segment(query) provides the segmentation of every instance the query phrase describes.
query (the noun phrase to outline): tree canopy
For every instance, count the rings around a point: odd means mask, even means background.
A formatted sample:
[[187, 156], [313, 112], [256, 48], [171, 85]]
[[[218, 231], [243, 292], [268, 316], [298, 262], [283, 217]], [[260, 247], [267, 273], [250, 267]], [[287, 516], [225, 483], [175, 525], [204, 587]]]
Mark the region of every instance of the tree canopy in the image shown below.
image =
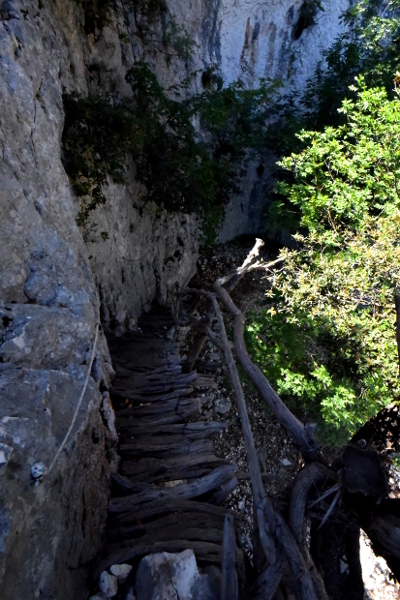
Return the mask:
[[300, 230], [294, 237], [298, 248], [282, 250], [283, 267], [269, 275], [268, 304], [262, 314], [254, 317], [248, 329], [256, 356], [284, 399], [294, 399], [324, 423], [323, 432], [327, 440], [338, 441], [347, 437], [380, 409], [398, 397], [399, 388], [393, 295], [400, 278], [400, 101], [398, 92], [391, 99], [383, 87], [367, 88], [361, 75], [352, 89], [355, 98], [343, 101], [340, 111], [345, 120], [342, 125], [325, 127], [322, 131], [302, 131], [298, 136], [304, 147], [301, 151], [283, 159], [279, 166], [292, 173], [293, 182], [281, 181], [276, 188], [300, 214]]

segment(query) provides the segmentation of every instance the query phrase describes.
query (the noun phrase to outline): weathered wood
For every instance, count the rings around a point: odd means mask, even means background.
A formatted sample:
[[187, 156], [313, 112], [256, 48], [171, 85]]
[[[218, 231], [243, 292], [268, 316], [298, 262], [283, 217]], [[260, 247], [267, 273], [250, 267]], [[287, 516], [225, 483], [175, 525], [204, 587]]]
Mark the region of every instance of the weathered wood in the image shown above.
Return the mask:
[[[132, 392], [127, 388], [123, 388], [118, 389], [112, 388], [111, 395], [117, 396], [125, 398], [129, 400], [140, 402], [153, 402], [162, 401], [173, 400], [179, 397], [184, 396], [191, 394], [195, 389], [191, 386], [182, 389], [164, 394], [156, 395], [150, 398], [147, 398], [140, 394], [136, 394]], [[120, 413], [124, 411], [119, 411]]]
[[135, 417], [127, 417], [118, 421], [118, 417], [116, 418], [118, 431], [130, 431], [134, 434], [137, 427], [146, 426], [160, 426], [172, 424], [186, 423], [190, 418], [201, 415], [201, 404], [197, 403], [193, 403], [187, 407], [180, 408], [179, 411], [174, 411], [146, 416], [134, 418]]
[[150, 394], [155, 392], [162, 391], [167, 387], [176, 388], [185, 387], [198, 377], [196, 371], [192, 371], [191, 373], [180, 375], [174, 375], [169, 377], [163, 376], [153, 376], [153, 379], [148, 375], [135, 375], [131, 374], [118, 375], [113, 382], [113, 386], [117, 388], [121, 386], [129, 386], [130, 391]]
[[215, 372], [217, 369], [222, 367], [222, 362], [214, 362], [206, 361], [202, 359], [197, 358], [193, 366], [201, 372]]
[[284, 553], [281, 548], [278, 548], [276, 561], [273, 565], [269, 565], [260, 575], [255, 583], [252, 596], [253, 600], [277, 600], [276, 592], [282, 577], [285, 562], [284, 559]]
[[208, 501], [210, 504], [221, 505], [226, 502], [226, 501], [238, 484], [237, 476], [230, 480], [222, 489], [216, 491], [211, 497]]
[[239, 362], [251, 380], [258, 389], [262, 397], [298, 447], [307, 461], [312, 461], [320, 459], [320, 455], [317, 443], [311, 433], [293, 414], [286, 406], [270, 385], [264, 374], [251, 360], [247, 352], [244, 340], [244, 335], [245, 319], [243, 315], [233, 302], [226, 290], [221, 285], [218, 280], [214, 285], [216, 292], [228, 310], [234, 317], [234, 343], [236, 356]]
[[288, 521], [290, 529], [299, 547], [312, 580], [315, 591], [319, 600], [328, 600], [328, 597], [323, 580], [318, 571], [311, 556], [306, 540], [306, 514], [307, 502], [309, 494], [328, 479], [330, 475], [329, 470], [323, 465], [316, 462], [307, 464], [297, 476], [291, 491], [291, 497], [289, 507], [289, 517]]
[[179, 484], [173, 487], [163, 488], [155, 488], [147, 484], [139, 483], [135, 481], [132, 482], [119, 474], [113, 474], [113, 481], [126, 492], [132, 494], [132, 496], [121, 498], [114, 498], [110, 500], [109, 506], [125, 504], [125, 510], [132, 510], [137, 508], [141, 505], [153, 500], [170, 499], [176, 498], [185, 499], [196, 498], [230, 482], [234, 477], [236, 466], [228, 464], [217, 468], [206, 475], [197, 479], [193, 482]]
[[131, 444], [125, 444], [120, 446], [120, 453], [123, 458], [128, 460], [134, 457], [144, 458], [145, 457], [151, 457], [160, 459], [163, 459], [166, 455], [172, 457], [176, 455], [195, 455], [201, 453], [211, 452], [213, 447], [211, 440], [207, 439], [192, 440], [186, 439], [176, 443], [161, 442], [157, 444], [147, 443], [142, 446], [139, 444], [135, 445]]
[[140, 537], [145, 535], [152, 536], [157, 536], [161, 530], [167, 530], [173, 533], [168, 536], [176, 537], [177, 531], [184, 532], [185, 537], [187, 537], [186, 532], [189, 528], [194, 528], [205, 531], [197, 532], [198, 538], [204, 541], [214, 541], [208, 537], [207, 528], [215, 529], [219, 530], [217, 534], [213, 533], [213, 537], [217, 536], [218, 543], [221, 543], [222, 539], [223, 523], [226, 515], [200, 513], [192, 509], [192, 512], [180, 513], [170, 513], [155, 520], [149, 522], [136, 524], [128, 526], [124, 525], [110, 528], [107, 539], [110, 545], [114, 542], [131, 539], [139, 539], [139, 543], [143, 541]]
[[126, 408], [116, 412], [116, 420], [117, 424], [121, 423], [121, 420], [127, 418], [140, 418], [153, 415], [157, 416], [163, 413], [174, 412], [180, 413], [181, 411], [189, 408], [193, 408], [200, 412], [203, 405], [208, 403], [214, 398], [211, 396], [191, 396], [189, 397], [177, 398], [172, 400], [159, 402], [149, 402], [147, 399], [143, 398], [141, 404]]
[[[277, 475], [275, 474], [261, 473], [261, 477], [264, 483], [266, 483], [274, 481], [277, 477]], [[251, 479], [250, 474], [249, 472], [242, 471], [238, 471], [236, 475], [239, 481], [240, 480], [249, 480]]]
[[[288, 526], [282, 516], [276, 511], [276, 536], [283, 548], [285, 552], [289, 565], [297, 583], [301, 600], [319, 600], [312, 581], [310, 574], [307, 569], [307, 566], [303, 557]], [[325, 600], [328, 600], [327, 595]]]
[[133, 462], [125, 461], [121, 468], [121, 473], [128, 476], [132, 476], [141, 480], [151, 483], [180, 480], [181, 479], [190, 479], [203, 476], [209, 473], [213, 468], [227, 464], [227, 461], [210, 454], [199, 454], [192, 457], [188, 457], [177, 456], [174, 460], [170, 459], [161, 461], [157, 459], [147, 458], [138, 460]]
[[202, 521], [197, 524], [196, 514], [191, 514], [193, 525], [189, 521], [183, 524], [175, 517], [173, 524], [168, 526], [164, 524], [157, 525], [156, 521], [153, 527], [147, 527], [148, 524], [140, 525], [138, 529], [142, 535], [137, 536], [138, 532], [130, 533], [129, 537], [111, 543], [106, 546], [106, 554], [113, 554], [124, 548], [134, 547], [136, 545], [149, 545], [168, 541], [173, 542], [178, 537], [183, 538], [188, 541], [197, 541], [222, 545], [222, 529], [221, 524], [217, 527], [213, 527], [208, 521]]
[[205, 388], [216, 388], [217, 386], [216, 382], [212, 376], [202, 375], [198, 375], [196, 379], [194, 380], [192, 384], [194, 388], [198, 389]]
[[212, 296], [212, 301], [219, 326], [221, 339], [224, 346], [225, 358], [227, 364], [234, 389], [244, 438], [251, 479], [254, 504], [256, 508], [255, 515], [258, 522], [259, 528], [260, 539], [267, 561], [272, 564], [274, 563], [276, 558], [275, 547], [273, 536], [275, 524], [274, 513], [272, 505], [265, 495], [257, 453], [255, 446], [245, 401], [239, 377], [227, 336], [222, 315], [215, 296]]
[[112, 473], [112, 478], [113, 482], [117, 485], [119, 489], [128, 494], [138, 494], [149, 491], [153, 489], [151, 485], [146, 483], [142, 482], [135, 481], [123, 476], [118, 473]]
[[[212, 436], [226, 429], [226, 423], [222, 423], [207, 421], [197, 421], [197, 422], [181, 424], [161, 425], [157, 426], [147, 425], [140, 425], [140, 421], [136, 426], [134, 431], [134, 438], [137, 439], [141, 437], [156, 439], [160, 435], [171, 435], [169, 436], [179, 435], [186, 438], [194, 439]], [[132, 437], [133, 434], [122, 434], [120, 438], [121, 440], [123, 435]]]
[[[137, 333], [132, 341], [113, 340], [117, 374], [111, 393], [116, 412], [116, 425], [120, 438], [120, 453], [122, 458], [119, 473], [113, 475], [113, 494], [118, 488], [124, 496], [110, 499], [107, 556], [95, 570], [94, 577], [113, 563], [137, 561], [146, 554], [162, 551], [178, 552], [188, 548], [193, 549], [200, 564], [220, 564], [222, 559], [223, 522], [228, 510], [192, 499], [213, 496], [213, 491], [226, 496], [230, 488], [236, 486], [235, 467], [213, 454], [210, 436], [226, 429], [226, 424], [201, 421], [192, 423], [186, 421], [201, 414], [201, 407], [213, 398], [196, 390], [215, 387], [213, 376], [182, 372], [182, 361], [178, 354], [179, 344], [172, 344], [164, 339], [165, 328], [170, 326], [170, 319], [153, 323], [151, 319], [144, 325], [140, 323], [143, 333]], [[185, 480], [174, 487], [157, 487], [160, 482]], [[237, 552], [236, 559], [243, 565], [242, 552]]]
[[[139, 521], [154, 518], [160, 515], [164, 515], [173, 512], [178, 513], [193, 512], [206, 514], [211, 516], [220, 514], [224, 518], [229, 509], [210, 505], [206, 503], [193, 500], [185, 500], [174, 498], [164, 498], [160, 500], [155, 500], [126, 513], [110, 513], [111, 527], [124, 525], [135, 524]], [[233, 512], [234, 518], [238, 518]]]
[[221, 600], [238, 600], [238, 584], [237, 575], [235, 567], [235, 554], [236, 544], [234, 526], [234, 522], [231, 515], [226, 515], [224, 523], [223, 536], [223, 547], [222, 570], [221, 593]]

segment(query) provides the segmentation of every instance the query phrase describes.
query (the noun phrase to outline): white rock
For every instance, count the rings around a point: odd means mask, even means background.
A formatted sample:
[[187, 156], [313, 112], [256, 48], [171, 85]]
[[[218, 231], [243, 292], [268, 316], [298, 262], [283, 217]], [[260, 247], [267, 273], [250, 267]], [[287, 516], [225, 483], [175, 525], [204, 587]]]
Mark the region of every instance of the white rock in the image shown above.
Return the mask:
[[163, 600], [176, 600], [177, 596], [181, 600], [192, 600], [192, 589], [196, 582], [200, 576], [197, 567], [195, 555], [192, 550], [186, 550], [182, 552], [175, 554], [164, 552], [147, 556], [140, 562], [137, 574], [136, 585], [137, 600], [141, 600], [148, 599], [155, 600], [159, 598]]
[[219, 414], [224, 414], [228, 412], [231, 408], [231, 401], [225, 397], [221, 396], [222, 397], [214, 401], [214, 410]]
[[281, 460], [281, 463], [285, 466], [291, 466], [292, 463], [286, 458], [285, 458]]
[[238, 505], [238, 509], [242, 511], [242, 509], [243, 511], [245, 507], [245, 503], [242, 499], [242, 501], [239, 501]]
[[112, 575], [114, 575], [117, 579], [118, 583], [124, 583], [132, 569], [132, 566], [128, 564], [115, 564], [110, 567], [110, 571]]
[[118, 588], [117, 578], [106, 571], [105, 571], [100, 574], [98, 584], [99, 588], [106, 598], [112, 598], [117, 594]]

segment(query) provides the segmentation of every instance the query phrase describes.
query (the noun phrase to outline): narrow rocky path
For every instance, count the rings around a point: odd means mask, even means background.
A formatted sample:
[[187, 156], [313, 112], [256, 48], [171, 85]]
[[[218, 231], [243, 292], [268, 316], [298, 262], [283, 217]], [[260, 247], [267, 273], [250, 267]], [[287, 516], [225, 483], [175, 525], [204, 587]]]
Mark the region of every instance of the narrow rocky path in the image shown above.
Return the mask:
[[[93, 574], [94, 580], [113, 565], [127, 563], [134, 567], [128, 579], [118, 592], [118, 597], [124, 598], [134, 582], [135, 569], [141, 557], [158, 552], [180, 552], [187, 549], [193, 549], [199, 567], [213, 565], [221, 569], [224, 519], [230, 510], [221, 506], [236, 486], [236, 466], [215, 454], [212, 437], [224, 431], [225, 423], [202, 420], [202, 409], [213, 400], [212, 389], [216, 386], [213, 374], [196, 372], [184, 373], [179, 343], [170, 340], [173, 325], [171, 317], [158, 311], [143, 316], [139, 322], [138, 331], [130, 335], [129, 339], [109, 338], [109, 345], [116, 374], [111, 394], [112, 402], [116, 415], [116, 426], [119, 437], [119, 453], [121, 458], [118, 473], [113, 476], [113, 493], [108, 505], [109, 516], [106, 544], [103, 555]], [[239, 570], [243, 572], [243, 553], [236, 547], [236, 560]], [[208, 372], [214, 365], [203, 365]]]

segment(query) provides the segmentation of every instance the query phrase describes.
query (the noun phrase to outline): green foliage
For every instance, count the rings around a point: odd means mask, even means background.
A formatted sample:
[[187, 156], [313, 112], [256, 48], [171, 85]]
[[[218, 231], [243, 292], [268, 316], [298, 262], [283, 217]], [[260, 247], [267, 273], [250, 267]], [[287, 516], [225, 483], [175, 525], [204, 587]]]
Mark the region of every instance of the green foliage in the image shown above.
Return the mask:
[[64, 132], [64, 143], [66, 151], [66, 168], [77, 194], [83, 200], [77, 223], [83, 224], [94, 209], [105, 201], [104, 190], [109, 177], [116, 183], [123, 183], [126, 158], [129, 153], [137, 164], [137, 179], [144, 184], [147, 190], [146, 199], [169, 211], [197, 212], [204, 218], [204, 233], [207, 243], [211, 242], [221, 218], [224, 206], [232, 192], [238, 190], [238, 182], [249, 158], [251, 149], [255, 150], [261, 144], [261, 133], [267, 107], [270, 103], [272, 88], [263, 81], [257, 90], [245, 90], [237, 82], [223, 89], [208, 88], [204, 93], [190, 96], [188, 92], [189, 80], [168, 90], [164, 90], [146, 63], [136, 63], [126, 76], [133, 92], [133, 99], [115, 107], [106, 99], [65, 97], [66, 120]]
[[[346, 26], [344, 31], [324, 54], [324, 59], [319, 66], [314, 77], [309, 80], [305, 93], [301, 96], [295, 91], [280, 100], [281, 121], [279, 126], [271, 129], [268, 134], [269, 146], [282, 155], [288, 155], [293, 152], [300, 152], [309, 141], [298, 133], [302, 130], [322, 131], [326, 126], [338, 126], [346, 121], [346, 113], [338, 110], [345, 98], [355, 101], [356, 96], [355, 79], [362, 74], [366, 87], [385, 87], [389, 97], [393, 97], [393, 76], [400, 68], [400, 0], [361, 0], [343, 14], [342, 18]], [[267, 211], [270, 231], [279, 231], [284, 221], [285, 229], [292, 233], [298, 230], [300, 217], [297, 205], [287, 202], [287, 195], [278, 193]], [[290, 186], [293, 182], [293, 172], [280, 170], [276, 175], [278, 180]]]
[[400, 176], [400, 100], [397, 94], [390, 100], [384, 88], [367, 89], [363, 78], [359, 78], [357, 87], [353, 87], [354, 99], [342, 102], [341, 114], [346, 118], [344, 124], [318, 132], [304, 131], [299, 135], [304, 149], [283, 160], [280, 166], [293, 174], [294, 184], [280, 183], [277, 188], [299, 212], [302, 232], [296, 235], [298, 250], [281, 252], [285, 260], [283, 268], [269, 276], [268, 306], [262, 314], [253, 318], [247, 330], [257, 358], [284, 398], [293, 398], [325, 423], [324, 432], [326, 440], [337, 442], [355, 432], [360, 425], [400, 394], [394, 324], [394, 289], [400, 285], [400, 200], [398, 184]]
[[355, 77], [363, 74], [368, 87], [384, 86], [390, 95], [393, 87], [393, 75], [400, 67], [400, 0], [361, 0], [344, 14], [342, 18], [346, 26], [345, 30], [336, 40], [332, 47], [324, 53], [325, 60], [307, 86], [307, 90], [301, 102], [306, 111], [304, 116], [303, 126], [318, 129], [327, 125], [343, 122], [338, 114], [338, 110], [344, 98], [349, 96], [349, 88], [354, 82]]
[[121, 107], [115, 108], [108, 102], [97, 97], [79, 98], [75, 95], [68, 96], [64, 95], [65, 120], [63, 138], [65, 153], [65, 166], [77, 195], [81, 200], [81, 207], [77, 217], [77, 225], [84, 225], [92, 211], [99, 205], [105, 202], [103, 188], [108, 185], [109, 178], [116, 183], [124, 183], [126, 153], [131, 151], [135, 138], [135, 124], [127, 112]]

